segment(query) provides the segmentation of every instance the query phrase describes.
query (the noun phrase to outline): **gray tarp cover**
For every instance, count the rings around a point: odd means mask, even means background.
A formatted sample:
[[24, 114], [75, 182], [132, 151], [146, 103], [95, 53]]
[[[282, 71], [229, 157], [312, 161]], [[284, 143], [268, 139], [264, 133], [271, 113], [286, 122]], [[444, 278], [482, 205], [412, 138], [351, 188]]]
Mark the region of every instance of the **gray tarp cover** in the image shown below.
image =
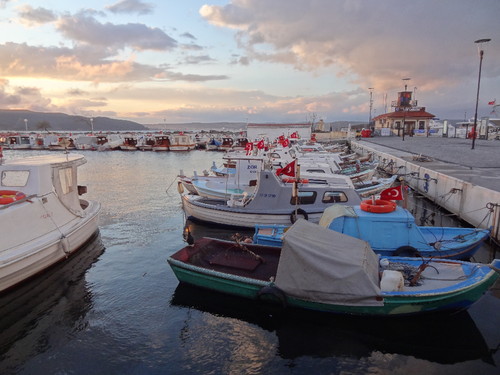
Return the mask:
[[275, 284], [287, 294], [305, 300], [333, 304], [357, 306], [378, 306], [383, 305], [383, 301], [378, 301], [376, 297], [381, 295], [379, 284], [379, 267], [378, 257], [373, 251], [367, 242], [318, 226], [300, 218], [284, 235], [282, 251], [278, 267]]

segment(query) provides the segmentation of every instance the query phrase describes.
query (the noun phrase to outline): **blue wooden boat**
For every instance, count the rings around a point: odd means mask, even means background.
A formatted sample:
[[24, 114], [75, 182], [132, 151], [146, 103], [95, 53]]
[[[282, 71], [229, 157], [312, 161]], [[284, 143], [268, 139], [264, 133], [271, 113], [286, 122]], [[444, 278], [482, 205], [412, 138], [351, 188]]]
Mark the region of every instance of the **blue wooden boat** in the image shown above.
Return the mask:
[[[329, 207], [324, 212], [319, 224], [323, 227], [367, 241], [376, 253], [385, 256], [414, 256], [435, 257], [453, 259], [470, 259], [490, 235], [490, 230], [473, 228], [418, 226], [412, 214], [407, 210], [394, 205], [394, 211], [380, 213], [365, 211], [362, 204], [355, 206]], [[283, 234], [288, 227], [284, 225], [257, 225], [253, 239], [254, 243], [274, 246], [281, 246]], [[389, 207], [385, 211], [393, 209]]]
[[483, 295], [499, 277], [500, 260], [496, 259], [490, 265], [452, 260], [396, 257], [379, 258], [365, 241], [330, 230], [300, 219], [285, 233], [282, 248], [215, 239], [204, 237], [174, 253], [167, 261], [180, 282], [219, 292], [263, 302], [274, 302], [281, 306], [333, 313], [375, 316], [402, 316], [436, 312], [449, 312], [466, 309]]

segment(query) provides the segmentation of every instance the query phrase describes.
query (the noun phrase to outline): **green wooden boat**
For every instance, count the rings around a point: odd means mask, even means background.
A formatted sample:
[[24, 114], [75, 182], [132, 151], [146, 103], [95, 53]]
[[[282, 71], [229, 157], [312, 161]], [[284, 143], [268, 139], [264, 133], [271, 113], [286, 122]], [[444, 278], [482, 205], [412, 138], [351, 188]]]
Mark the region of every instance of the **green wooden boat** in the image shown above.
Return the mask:
[[228, 241], [204, 237], [178, 251], [167, 260], [180, 282], [228, 294], [267, 302], [271, 301], [289, 307], [343, 314], [379, 316], [401, 316], [443, 311], [450, 312], [466, 309], [483, 295], [499, 277], [500, 260], [496, 259], [490, 265], [451, 260], [392, 257], [379, 258], [365, 241], [323, 228], [304, 220], [298, 220], [285, 234], [282, 248], [244, 243], [240, 241]]

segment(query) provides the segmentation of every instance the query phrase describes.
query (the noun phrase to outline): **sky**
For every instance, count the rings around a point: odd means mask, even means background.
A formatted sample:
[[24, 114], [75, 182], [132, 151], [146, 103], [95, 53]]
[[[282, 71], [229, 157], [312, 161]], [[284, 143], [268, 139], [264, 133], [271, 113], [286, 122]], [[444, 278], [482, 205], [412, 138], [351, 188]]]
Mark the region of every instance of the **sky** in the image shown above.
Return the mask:
[[[480, 81], [478, 116], [500, 117], [500, 108], [487, 104], [495, 100], [500, 105], [500, 0], [417, 0], [405, 2], [397, 0], [88, 0], [84, 2], [51, 0], [0, 0], [0, 109], [24, 109], [93, 117], [102, 116], [135, 121], [142, 124], [204, 122], [223, 122], [280, 123], [316, 121], [368, 121], [370, 116], [370, 95], [372, 99], [372, 117], [392, 111], [391, 104], [406, 86], [420, 105], [440, 119], [468, 119], [474, 117], [478, 85]], [[490, 38], [489, 43], [477, 44], [475, 40]], [[480, 47], [484, 52], [482, 62], [479, 53]]]

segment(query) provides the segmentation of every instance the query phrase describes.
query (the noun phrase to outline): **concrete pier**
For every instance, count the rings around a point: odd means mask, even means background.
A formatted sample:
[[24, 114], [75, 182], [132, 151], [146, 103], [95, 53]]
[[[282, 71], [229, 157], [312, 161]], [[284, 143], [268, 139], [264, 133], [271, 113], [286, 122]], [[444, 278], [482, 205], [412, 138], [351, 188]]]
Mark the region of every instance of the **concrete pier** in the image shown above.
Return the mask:
[[443, 208], [455, 214], [461, 219], [476, 227], [484, 228], [493, 227], [492, 237], [499, 241], [500, 233], [499, 223], [500, 219], [500, 141], [475, 140], [475, 149], [471, 149], [472, 143], [471, 139], [414, 136], [405, 138], [393, 136], [385, 137], [363, 138], [359, 140], [354, 140], [350, 143], [354, 151], [365, 154], [373, 153], [374, 159], [379, 161], [379, 165], [391, 172], [403, 176], [406, 184]]

